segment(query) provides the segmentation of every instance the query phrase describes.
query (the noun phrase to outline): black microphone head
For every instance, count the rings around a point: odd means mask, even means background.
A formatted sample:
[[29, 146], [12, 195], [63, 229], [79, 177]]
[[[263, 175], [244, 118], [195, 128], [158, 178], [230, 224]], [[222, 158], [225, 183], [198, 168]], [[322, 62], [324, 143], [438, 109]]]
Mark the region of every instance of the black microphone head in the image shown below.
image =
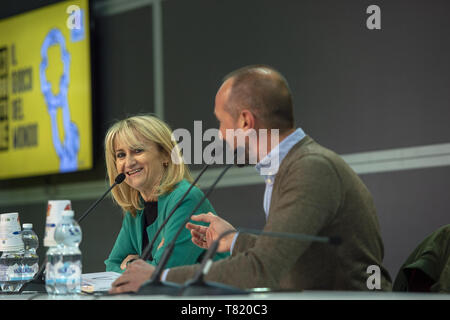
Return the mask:
[[329, 243], [333, 245], [340, 245], [342, 242], [342, 240], [340, 236], [330, 236], [329, 239]]
[[125, 176], [126, 178], [125, 173], [120, 173], [115, 179], [115, 183], [118, 184], [119, 184], [124, 181], [125, 178]]

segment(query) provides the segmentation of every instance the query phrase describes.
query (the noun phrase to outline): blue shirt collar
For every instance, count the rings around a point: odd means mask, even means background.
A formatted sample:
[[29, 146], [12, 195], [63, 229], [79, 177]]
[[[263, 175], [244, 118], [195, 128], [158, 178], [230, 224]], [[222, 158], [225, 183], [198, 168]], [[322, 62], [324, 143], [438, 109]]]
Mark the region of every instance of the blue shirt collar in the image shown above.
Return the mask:
[[[256, 164], [255, 168], [261, 176], [274, 176], [278, 171], [280, 165], [283, 160], [292, 147], [300, 141], [306, 136], [304, 132], [300, 127], [284, 139], [263, 158], [260, 162]], [[278, 161], [276, 160], [278, 156]]]

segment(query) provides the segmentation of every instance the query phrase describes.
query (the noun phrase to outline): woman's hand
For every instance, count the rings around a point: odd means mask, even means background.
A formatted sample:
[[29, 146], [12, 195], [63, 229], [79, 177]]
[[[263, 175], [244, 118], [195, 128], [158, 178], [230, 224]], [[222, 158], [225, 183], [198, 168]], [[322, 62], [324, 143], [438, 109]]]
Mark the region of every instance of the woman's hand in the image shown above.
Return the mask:
[[127, 263], [130, 262], [130, 263], [134, 260], [139, 259], [139, 255], [128, 255], [122, 262], [120, 266], [121, 269], [124, 270], [127, 268]]

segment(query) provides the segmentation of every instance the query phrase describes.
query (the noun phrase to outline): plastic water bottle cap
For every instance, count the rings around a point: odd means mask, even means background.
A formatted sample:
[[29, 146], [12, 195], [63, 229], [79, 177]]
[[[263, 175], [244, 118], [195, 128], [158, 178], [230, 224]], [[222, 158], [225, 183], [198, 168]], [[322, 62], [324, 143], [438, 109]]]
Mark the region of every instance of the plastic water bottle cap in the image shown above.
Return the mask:
[[23, 225], [23, 229], [32, 229], [33, 225], [32, 223], [24, 223]]
[[73, 217], [74, 215], [74, 211], [72, 210], [65, 210], [62, 212], [62, 216], [68, 216]]

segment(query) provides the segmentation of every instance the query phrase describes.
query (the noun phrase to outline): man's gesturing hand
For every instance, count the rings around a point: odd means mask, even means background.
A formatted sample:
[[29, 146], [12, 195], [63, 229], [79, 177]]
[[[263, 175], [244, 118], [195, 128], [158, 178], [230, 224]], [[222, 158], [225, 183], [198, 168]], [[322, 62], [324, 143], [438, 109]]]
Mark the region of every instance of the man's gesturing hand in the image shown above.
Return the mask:
[[[209, 248], [212, 243], [223, 233], [229, 230], [236, 230], [233, 226], [223, 219], [210, 212], [206, 214], [201, 214], [192, 216], [191, 219], [195, 221], [199, 221], [209, 223], [209, 227], [197, 225], [192, 223], [187, 223], [186, 226], [191, 232], [192, 238], [192, 242], [198, 246], [205, 249]], [[230, 250], [233, 237], [232, 233], [222, 238], [219, 244], [218, 252], [229, 252]]]

